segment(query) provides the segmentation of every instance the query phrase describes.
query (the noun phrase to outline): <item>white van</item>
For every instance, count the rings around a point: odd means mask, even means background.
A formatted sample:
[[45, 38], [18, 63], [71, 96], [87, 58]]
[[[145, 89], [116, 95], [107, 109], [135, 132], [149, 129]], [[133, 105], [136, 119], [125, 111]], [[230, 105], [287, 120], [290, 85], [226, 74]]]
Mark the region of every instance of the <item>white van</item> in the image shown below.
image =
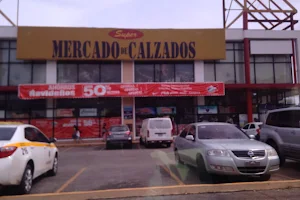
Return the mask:
[[169, 147], [173, 141], [172, 132], [173, 127], [172, 122], [170, 118], [150, 118], [143, 120], [142, 126], [140, 130], [140, 142], [141, 144], [145, 144], [146, 147], [150, 145], [151, 144], [159, 143], [160, 144], [166, 144], [168, 148]]

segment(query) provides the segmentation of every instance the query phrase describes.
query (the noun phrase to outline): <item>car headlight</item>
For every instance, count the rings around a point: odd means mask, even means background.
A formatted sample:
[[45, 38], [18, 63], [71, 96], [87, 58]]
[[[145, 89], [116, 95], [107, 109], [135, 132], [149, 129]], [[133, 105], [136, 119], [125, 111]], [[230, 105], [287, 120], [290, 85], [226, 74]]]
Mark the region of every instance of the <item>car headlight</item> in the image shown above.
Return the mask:
[[275, 156], [279, 156], [278, 155], [275, 149], [268, 149], [267, 152], [269, 157]]
[[230, 155], [227, 150], [208, 150], [207, 152], [208, 156], [215, 156], [226, 157], [230, 157]]

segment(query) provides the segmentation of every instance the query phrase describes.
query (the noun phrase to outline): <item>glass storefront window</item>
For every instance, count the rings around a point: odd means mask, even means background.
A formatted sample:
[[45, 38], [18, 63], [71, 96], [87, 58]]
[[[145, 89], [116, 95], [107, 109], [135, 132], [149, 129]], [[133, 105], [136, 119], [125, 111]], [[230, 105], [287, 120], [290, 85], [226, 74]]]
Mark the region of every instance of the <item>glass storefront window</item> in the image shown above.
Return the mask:
[[6, 86], [8, 83], [8, 64], [0, 64], [0, 85], [2, 86]]
[[46, 64], [33, 64], [33, 78], [32, 82], [35, 83], [46, 83]]
[[10, 59], [9, 57], [10, 62], [18, 63], [23, 62], [25, 61], [22, 60], [18, 60], [16, 57], [17, 50], [15, 49], [10, 49], [10, 56], [9, 54]]
[[155, 65], [155, 82], [175, 82], [174, 78], [175, 76], [175, 69], [173, 64], [158, 64], [160, 65]]
[[244, 63], [235, 63], [236, 79], [236, 83], [245, 83], [245, 72]]
[[170, 63], [156, 64], [140, 63], [136, 63], [135, 66], [135, 82], [194, 82], [194, 67], [193, 63]]
[[275, 74], [275, 83], [292, 83], [292, 65], [289, 63], [276, 63], [274, 64]]
[[121, 81], [121, 65], [117, 64], [102, 64], [101, 67], [101, 76], [100, 78], [101, 82], [114, 83], [122, 82]]
[[271, 63], [256, 63], [255, 66], [255, 71], [256, 83], [274, 83], [274, 79], [273, 64]]
[[274, 62], [278, 62], [291, 63], [291, 56], [289, 55], [275, 55], [274, 58]]
[[9, 66], [10, 71], [9, 74], [9, 85], [16, 85], [26, 83], [31, 83], [32, 65], [30, 64], [12, 64], [12, 62]]
[[255, 83], [255, 67], [253, 63], [250, 63], [250, 77], [251, 81], [250, 79], [251, 83]]
[[135, 82], [154, 82], [154, 66], [150, 64], [136, 64], [135, 67]]
[[191, 64], [175, 64], [175, 81], [178, 82], [194, 82], [194, 66]]
[[235, 61], [234, 56], [234, 54], [235, 52], [231, 50], [227, 50], [226, 53], [226, 59], [224, 60], [219, 61], [222, 62], [228, 62], [233, 63]]
[[79, 82], [99, 82], [100, 80], [100, 72], [99, 65], [97, 64], [79, 64]]
[[255, 55], [255, 61], [256, 63], [265, 62], [273, 62], [273, 58], [272, 55]]
[[244, 51], [238, 50], [239, 51], [235, 51], [235, 62], [244, 63]]
[[5, 49], [0, 49], [0, 62], [3, 63], [10, 61], [9, 60], [9, 50]]
[[216, 65], [216, 81], [221, 81], [225, 83], [235, 83], [235, 79], [234, 64], [230, 64], [218, 63]]
[[9, 41], [1, 41], [0, 39], [0, 48], [9, 48]]
[[78, 79], [78, 72], [77, 65], [75, 64], [58, 64], [57, 67], [57, 82], [60, 83], [76, 83]]

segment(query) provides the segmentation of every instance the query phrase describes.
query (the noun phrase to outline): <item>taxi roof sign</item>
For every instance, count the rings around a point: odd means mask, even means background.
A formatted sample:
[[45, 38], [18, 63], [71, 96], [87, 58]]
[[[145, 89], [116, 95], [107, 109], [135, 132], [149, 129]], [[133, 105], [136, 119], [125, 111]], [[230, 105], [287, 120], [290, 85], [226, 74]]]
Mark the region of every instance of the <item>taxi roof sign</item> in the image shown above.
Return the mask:
[[0, 125], [13, 125], [24, 124], [21, 122], [11, 122], [5, 121], [7, 122], [0, 122]]

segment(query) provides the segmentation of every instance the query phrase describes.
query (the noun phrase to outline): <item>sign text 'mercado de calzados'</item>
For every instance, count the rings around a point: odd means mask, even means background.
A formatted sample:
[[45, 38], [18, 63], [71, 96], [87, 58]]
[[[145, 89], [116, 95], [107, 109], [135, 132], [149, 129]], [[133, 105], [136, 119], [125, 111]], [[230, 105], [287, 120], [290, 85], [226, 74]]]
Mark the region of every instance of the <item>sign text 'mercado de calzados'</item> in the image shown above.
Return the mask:
[[78, 60], [202, 60], [225, 59], [225, 30], [221, 29], [142, 29], [138, 30], [132, 29], [115, 29], [105, 28], [101, 29], [93, 28], [69, 28], [47, 27], [18, 27], [17, 54], [17, 58], [24, 60]]
[[183, 42], [179, 43], [175, 42], [130, 42], [127, 47], [122, 46], [116, 41], [112, 42], [100, 41], [83, 41], [57, 40], [53, 40], [53, 51], [52, 58], [69, 58], [100, 59], [106, 59], [111, 57], [118, 60], [121, 55], [126, 54], [132, 59], [151, 59], [172, 58], [191, 59], [195, 58], [196, 54], [195, 46], [195, 42]]

